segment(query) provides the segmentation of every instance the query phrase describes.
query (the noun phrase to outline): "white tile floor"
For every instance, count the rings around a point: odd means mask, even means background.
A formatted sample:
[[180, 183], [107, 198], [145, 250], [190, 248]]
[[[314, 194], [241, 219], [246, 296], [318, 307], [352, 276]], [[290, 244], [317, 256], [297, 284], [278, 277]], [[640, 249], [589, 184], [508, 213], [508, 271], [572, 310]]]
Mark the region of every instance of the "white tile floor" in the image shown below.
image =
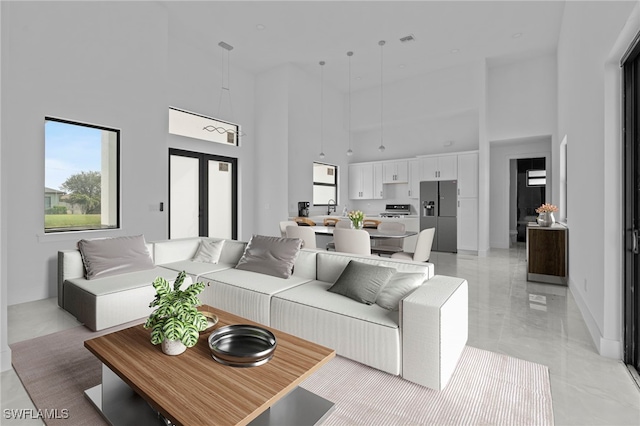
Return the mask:
[[[518, 247], [508, 250], [492, 250], [487, 258], [461, 254], [431, 253], [437, 274], [463, 277], [468, 280], [470, 292], [469, 345], [543, 364], [549, 366], [555, 421], [556, 425], [640, 425], [640, 392], [623, 362], [599, 357], [573, 298], [566, 287], [526, 282], [524, 245]], [[57, 299], [48, 299], [9, 307], [9, 344], [79, 325], [74, 318], [57, 307]], [[3, 411], [8, 408], [34, 408], [15, 373], [11, 370], [1, 374], [1, 407]], [[11, 425], [35, 425], [41, 422], [7, 420], [3, 417], [0, 423]]]

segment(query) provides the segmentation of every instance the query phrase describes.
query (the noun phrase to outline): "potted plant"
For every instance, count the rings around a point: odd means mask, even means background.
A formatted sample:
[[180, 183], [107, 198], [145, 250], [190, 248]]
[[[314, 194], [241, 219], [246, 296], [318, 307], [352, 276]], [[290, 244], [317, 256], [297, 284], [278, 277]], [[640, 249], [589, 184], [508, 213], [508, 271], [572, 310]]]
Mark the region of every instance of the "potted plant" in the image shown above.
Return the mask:
[[193, 283], [183, 290], [180, 289], [187, 274], [183, 271], [178, 274], [172, 288], [167, 280], [161, 277], [157, 277], [152, 284], [156, 291], [155, 299], [148, 306], [157, 308], [152, 312], [144, 325], [146, 329], [151, 329], [151, 343], [155, 345], [162, 344], [162, 351], [169, 355], [178, 355], [184, 352], [187, 347], [192, 347], [197, 343], [200, 331], [205, 330], [208, 324], [206, 317], [195, 308], [201, 303], [197, 295], [204, 289], [205, 284], [201, 282]]
[[555, 218], [553, 214], [558, 211], [558, 208], [554, 205], [547, 203], [545, 203], [535, 210], [539, 215], [537, 219], [538, 225], [544, 227], [548, 227], [552, 226], [555, 222]]

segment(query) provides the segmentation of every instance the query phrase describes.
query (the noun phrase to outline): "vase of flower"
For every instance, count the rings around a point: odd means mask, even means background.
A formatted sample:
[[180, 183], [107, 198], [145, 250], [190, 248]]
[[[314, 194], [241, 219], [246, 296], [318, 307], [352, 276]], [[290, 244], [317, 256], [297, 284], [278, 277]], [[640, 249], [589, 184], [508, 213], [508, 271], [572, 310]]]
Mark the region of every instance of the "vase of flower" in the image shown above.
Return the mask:
[[545, 203], [535, 210], [538, 215], [537, 222], [539, 226], [544, 227], [549, 227], [553, 225], [555, 221], [554, 213], [558, 211], [557, 207], [551, 204]]
[[351, 223], [351, 228], [356, 229], [362, 229], [363, 227], [364, 215], [362, 211], [356, 210], [358, 211], [350, 211], [348, 214], [348, 218], [350, 219]]

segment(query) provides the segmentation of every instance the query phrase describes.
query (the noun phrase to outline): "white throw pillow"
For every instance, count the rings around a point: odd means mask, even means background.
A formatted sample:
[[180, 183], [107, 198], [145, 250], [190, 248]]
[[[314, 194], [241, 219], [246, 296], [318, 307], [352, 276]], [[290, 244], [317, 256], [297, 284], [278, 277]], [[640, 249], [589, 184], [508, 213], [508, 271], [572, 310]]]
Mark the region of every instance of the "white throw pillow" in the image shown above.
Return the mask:
[[426, 278], [426, 274], [418, 272], [396, 272], [387, 283], [379, 292], [376, 298], [375, 303], [383, 308], [394, 311], [399, 309], [399, 301], [417, 288], [421, 286]]
[[200, 244], [196, 253], [192, 259], [193, 262], [208, 263], [217, 264], [219, 260], [222, 251], [224, 240], [215, 241], [211, 240], [201, 240]]

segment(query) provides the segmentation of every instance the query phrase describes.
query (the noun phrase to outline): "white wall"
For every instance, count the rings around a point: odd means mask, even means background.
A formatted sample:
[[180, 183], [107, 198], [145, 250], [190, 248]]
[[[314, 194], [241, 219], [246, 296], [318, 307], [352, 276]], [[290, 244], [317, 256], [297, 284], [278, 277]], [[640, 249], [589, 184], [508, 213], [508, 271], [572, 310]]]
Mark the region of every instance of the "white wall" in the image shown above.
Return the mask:
[[[376, 149], [380, 144], [380, 87], [352, 93], [352, 107], [353, 155], [349, 162], [358, 162], [413, 157], [417, 155], [434, 154], [449, 152], [474, 150], [478, 149], [478, 131], [479, 83], [473, 63], [463, 66], [436, 71], [425, 75], [384, 85], [383, 125], [385, 152], [381, 153]], [[444, 141], [453, 141], [452, 146], [443, 146]]]
[[[79, 238], [128, 234], [144, 234], [148, 240], [164, 238], [166, 234], [166, 215], [158, 211], [159, 202], [166, 201], [167, 165], [167, 18], [165, 10], [156, 3], [85, 3], [11, 2], [2, 4], [2, 56], [3, 147], [2, 168], [3, 179], [13, 181], [2, 190], [3, 203], [7, 203], [5, 220], [8, 252], [6, 262], [8, 303], [13, 304], [56, 296], [57, 250], [74, 248]], [[114, 231], [47, 235], [43, 234], [44, 210], [42, 191], [44, 183], [44, 116], [50, 116], [98, 124], [121, 129], [121, 231]]]
[[[492, 248], [509, 248], [509, 230], [511, 222], [510, 213], [516, 207], [510, 204], [511, 197], [510, 193], [511, 183], [510, 163], [512, 159], [542, 157], [546, 158], [546, 165], [547, 171], [551, 164], [551, 137], [538, 137], [536, 138], [529, 138], [512, 141], [496, 141], [491, 143], [490, 155], [491, 159], [490, 168], [490, 185], [491, 189], [490, 196], [491, 213], [490, 218], [490, 243]], [[548, 177], [547, 182], [547, 192], [552, 183]]]
[[259, 113], [256, 117], [256, 131], [259, 136], [256, 145], [255, 189], [256, 207], [254, 212], [256, 233], [275, 236], [280, 235], [279, 226], [279, 221], [286, 220], [288, 216], [287, 207], [289, 203], [288, 182], [290, 162], [289, 155], [289, 94], [288, 89], [289, 66], [284, 65], [258, 75], [256, 79], [256, 93], [255, 97], [256, 109]]
[[543, 135], [553, 135], [557, 127], [557, 67], [555, 55], [547, 55], [489, 67], [488, 108], [488, 121], [487, 126], [488, 134], [490, 141], [501, 140], [506, 140]]
[[[7, 316], [7, 301], [6, 270], [4, 266], [6, 263], [6, 241], [5, 234], [6, 225], [4, 220], [5, 214], [4, 212], [6, 204], [0, 196], [0, 372], [11, 368], [11, 351], [8, 345]], [[2, 173], [0, 173], [0, 194], [3, 194], [5, 189], [3, 185], [5, 181], [2, 177]], [[0, 165], [3, 159], [2, 152], [2, 146], [3, 134], [0, 134]], [[3, 130], [2, 122], [2, 104], [0, 101], [0, 132]], [[0, 81], [2, 81], [2, 60], [0, 57]], [[2, 46], [2, 40], [5, 32], [0, 31], [0, 46]], [[3, 8], [0, 6], [0, 22], [2, 22], [2, 14]], [[2, 93], [2, 88], [0, 85], [0, 93]]]
[[[620, 123], [620, 91], [615, 88], [620, 73], [614, 72], [612, 76], [609, 71], [620, 58], [637, 30], [637, 2], [566, 2], [558, 48], [558, 136], [561, 141], [566, 135], [568, 142], [568, 187], [567, 194], [569, 234], [569, 285], [597, 347], [602, 355], [618, 358], [622, 356], [622, 253], [621, 140], [615, 129], [618, 125], [604, 127], [606, 122]], [[635, 7], [635, 21], [624, 29]], [[554, 143], [554, 156], [559, 155], [559, 143]]]

